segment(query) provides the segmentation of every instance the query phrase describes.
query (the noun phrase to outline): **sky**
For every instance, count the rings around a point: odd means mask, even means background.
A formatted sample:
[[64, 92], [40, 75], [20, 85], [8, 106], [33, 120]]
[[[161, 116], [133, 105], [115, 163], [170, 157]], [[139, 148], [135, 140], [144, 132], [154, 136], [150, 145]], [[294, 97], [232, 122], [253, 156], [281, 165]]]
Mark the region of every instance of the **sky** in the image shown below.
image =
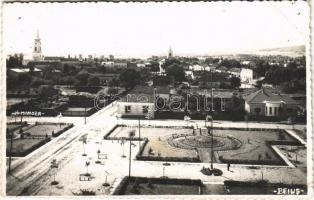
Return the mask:
[[4, 49], [6, 54], [23, 53], [27, 56], [31, 55], [36, 31], [39, 30], [44, 56], [56, 56], [72, 54], [95, 55], [139, 56], [166, 55], [170, 46], [175, 55], [229, 53], [257, 49], [273, 48], [307, 44], [309, 29], [309, 8], [307, 2], [303, 1], [297, 2], [204, 2], [122, 3], [49, 3], [5, 4], [3, 10], [3, 33]]

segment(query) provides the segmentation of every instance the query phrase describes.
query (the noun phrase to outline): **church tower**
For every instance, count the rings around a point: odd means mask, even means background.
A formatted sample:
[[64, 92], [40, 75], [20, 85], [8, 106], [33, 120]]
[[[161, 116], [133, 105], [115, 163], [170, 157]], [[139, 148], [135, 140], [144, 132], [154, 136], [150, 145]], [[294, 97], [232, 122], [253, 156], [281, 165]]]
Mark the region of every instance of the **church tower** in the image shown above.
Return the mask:
[[168, 53], [168, 58], [172, 58], [173, 56], [173, 52], [170, 46]]
[[43, 60], [43, 58], [41, 46], [41, 41], [39, 35], [39, 31], [37, 30], [36, 39], [35, 37], [34, 43], [33, 54], [33, 58], [36, 62], [37, 61]]

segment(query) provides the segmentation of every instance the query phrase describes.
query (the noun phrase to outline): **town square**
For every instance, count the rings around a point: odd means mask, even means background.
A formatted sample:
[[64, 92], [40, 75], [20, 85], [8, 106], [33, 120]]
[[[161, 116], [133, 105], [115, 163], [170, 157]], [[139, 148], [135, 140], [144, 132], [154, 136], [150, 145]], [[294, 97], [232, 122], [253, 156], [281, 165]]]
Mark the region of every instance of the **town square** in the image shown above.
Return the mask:
[[[6, 114], [2, 129], [6, 134], [4, 143], [5, 191], [6, 196], [88, 196], [125, 197], [137, 195], [160, 195], [172, 197], [190, 195], [196, 196], [233, 195], [299, 195], [304, 198], [312, 195], [312, 132], [311, 105], [308, 34], [309, 4], [305, 2], [203, 2], [123, 3], [106, 3], [94, 4], [14, 4], [4, 4], [5, 63], [6, 91], [4, 96]], [[246, 11], [252, 19], [247, 20]], [[264, 32], [266, 26], [270, 33]], [[186, 15], [187, 11], [194, 15]]]

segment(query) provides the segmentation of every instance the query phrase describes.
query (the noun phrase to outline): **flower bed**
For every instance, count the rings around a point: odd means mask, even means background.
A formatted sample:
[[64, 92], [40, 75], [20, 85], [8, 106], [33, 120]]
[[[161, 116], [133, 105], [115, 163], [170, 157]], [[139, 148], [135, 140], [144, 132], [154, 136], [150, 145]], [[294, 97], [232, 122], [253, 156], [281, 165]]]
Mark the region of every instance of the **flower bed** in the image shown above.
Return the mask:
[[203, 194], [203, 185], [201, 180], [188, 179], [179, 179], [157, 178], [135, 177], [124, 177], [113, 193], [113, 195], [149, 195], [153, 194], [162, 195], [196, 195]]
[[50, 138], [41, 138], [39, 139], [21, 139], [13, 140], [13, 142], [12, 151], [10, 155], [10, 151], [11, 141], [9, 140], [7, 140], [7, 144], [6, 155], [8, 156], [19, 157], [23, 157], [27, 155], [45, 144], [50, 141]]

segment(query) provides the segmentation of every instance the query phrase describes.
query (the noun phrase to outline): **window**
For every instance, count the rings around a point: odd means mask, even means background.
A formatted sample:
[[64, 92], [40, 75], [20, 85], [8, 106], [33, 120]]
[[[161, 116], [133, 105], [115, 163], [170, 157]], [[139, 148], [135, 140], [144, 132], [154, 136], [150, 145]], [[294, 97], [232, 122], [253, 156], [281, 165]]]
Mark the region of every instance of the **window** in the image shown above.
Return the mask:
[[225, 99], [221, 98], [221, 111], [225, 111]]
[[278, 110], [278, 108], [276, 106], [274, 109], [274, 115], [277, 116]]
[[131, 106], [125, 106], [125, 113], [130, 113], [131, 111]]
[[269, 115], [272, 115], [272, 107], [269, 107]]
[[261, 112], [261, 108], [255, 108], [254, 111], [257, 115]]
[[149, 113], [148, 112], [148, 106], [142, 106], [142, 112], [145, 114]]

